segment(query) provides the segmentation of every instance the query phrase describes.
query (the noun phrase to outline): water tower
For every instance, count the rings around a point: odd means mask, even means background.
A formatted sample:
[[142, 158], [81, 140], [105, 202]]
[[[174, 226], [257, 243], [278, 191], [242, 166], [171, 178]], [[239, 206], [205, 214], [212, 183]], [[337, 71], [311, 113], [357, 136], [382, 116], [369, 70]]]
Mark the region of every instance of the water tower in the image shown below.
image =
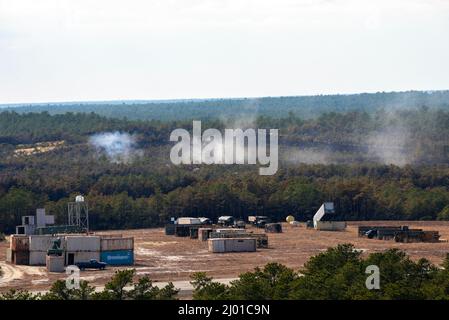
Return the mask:
[[75, 202], [68, 202], [68, 224], [71, 226], [77, 226], [81, 229], [84, 229], [87, 233], [89, 230], [89, 220], [88, 205], [83, 196], [79, 195], [75, 197]]

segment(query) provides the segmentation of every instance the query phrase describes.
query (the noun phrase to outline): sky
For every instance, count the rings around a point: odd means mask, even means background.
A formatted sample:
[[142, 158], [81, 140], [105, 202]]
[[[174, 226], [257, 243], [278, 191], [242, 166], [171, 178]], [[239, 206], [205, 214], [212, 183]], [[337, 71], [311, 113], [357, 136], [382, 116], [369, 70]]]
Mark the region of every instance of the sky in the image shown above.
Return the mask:
[[12, 103], [107, 100], [251, 97], [419, 90], [449, 90], [449, 0], [170, 0], [0, 0], [0, 103]]

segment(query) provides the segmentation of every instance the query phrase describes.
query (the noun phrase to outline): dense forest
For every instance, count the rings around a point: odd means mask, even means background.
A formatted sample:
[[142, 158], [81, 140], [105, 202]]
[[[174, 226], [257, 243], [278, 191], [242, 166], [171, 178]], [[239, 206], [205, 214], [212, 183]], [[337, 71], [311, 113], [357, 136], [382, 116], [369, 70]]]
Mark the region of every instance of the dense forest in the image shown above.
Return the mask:
[[409, 91], [407, 92], [386, 92], [338, 95], [298, 96], [276, 97], [247, 98], [196, 100], [137, 101], [90, 102], [80, 103], [67, 103], [0, 105], [7, 110], [13, 110], [20, 113], [29, 112], [40, 112], [47, 111], [52, 114], [63, 114], [67, 112], [86, 113], [94, 112], [107, 117], [122, 118], [137, 120], [160, 120], [167, 121], [191, 119], [212, 119], [233, 117], [237, 114], [244, 116], [264, 115], [271, 117], [286, 117], [290, 112], [302, 118], [312, 118], [327, 112], [344, 112], [357, 111], [374, 112], [381, 109], [400, 110], [425, 106], [436, 109], [449, 108], [449, 91]]
[[[90, 113], [68, 113], [64, 114], [0, 112], [0, 232], [12, 232], [22, 215], [33, 214], [37, 207], [45, 207], [48, 213], [56, 215], [58, 223], [66, 223], [67, 203], [80, 193], [86, 196], [90, 206], [91, 228], [96, 229], [151, 227], [163, 225], [170, 217], [185, 216], [205, 216], [213, 218], [226, 214], [244, 218], [249, 215], [260, 214], [267, 215], [276, 220], [284, 220], [290, 213], [300, 220], [310, 219], [323, 201], [334, 201], [339, 212], [348, 220], [377, 219], [449, 219], [449, 111], [422, 106], [416, 108], [387, 111], [381, 108], [375, 112], [356, 111], [323, 113], [313, 118], [302, 118], [295, 114], [273, 117], [262, 114], [254, 118], [243, 118], [211, 119], [203, 121], [203, 128], [278, 128], [280, 133], [280, 162], [278, 172], [272, 176], [259, 176], [256, 166], [242, 165], [192, 165], [174, 166], [168, 158], [172, 144], [169, 140], [170, 132], [176, 128], [192, 129], [191, 119], [173, 121], [116, 119]], [[109, 150], [107, 145], [97, 141], [107, 134], [126, 141], [120, 150]]]

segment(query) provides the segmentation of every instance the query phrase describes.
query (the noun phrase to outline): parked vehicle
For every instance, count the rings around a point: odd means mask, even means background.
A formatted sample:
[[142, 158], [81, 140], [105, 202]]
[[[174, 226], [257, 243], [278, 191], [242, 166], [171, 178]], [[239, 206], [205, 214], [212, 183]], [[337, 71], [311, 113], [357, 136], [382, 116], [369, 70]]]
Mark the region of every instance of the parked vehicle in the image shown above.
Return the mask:
[[235, 228], [241, 229], [245, 229], [246, 225], [246, 223], [242, 220], [239, 220], [235, 221], [235, 222], [233, 226]]
[[203, 217], [198, 218], [200, 219], [202, 225], [212, 225], [212, 221], [209, 218]]
[[106, 268], [107, 264], [103, 262], [100, 262], [94, 259], [92, 259], [87, 262], [80, 262], [75, 264], [80, 270], [91, 269], [96, 269], [103, 270]]
[[235, 222], [235, 218], [232, 216], [223, 216], [219, 217], [217, 224], [221, 226], [233, 226]]
[[266, 216], [256, 216], [255, 218], [254, 225], [259, 228], [264, 228], [266, 224], [270, 222], [270, 219]]

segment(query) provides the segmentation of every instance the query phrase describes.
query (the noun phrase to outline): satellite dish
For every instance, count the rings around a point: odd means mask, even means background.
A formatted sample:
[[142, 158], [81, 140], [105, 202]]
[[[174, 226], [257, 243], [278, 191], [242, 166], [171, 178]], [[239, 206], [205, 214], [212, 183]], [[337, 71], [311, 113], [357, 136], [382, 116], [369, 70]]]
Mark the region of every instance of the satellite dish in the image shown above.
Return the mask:
[[292, 223], [290, 222], [295, 221], [295, 217], [291, 215], [289, 215], [290, 216], [287, 216], [286, 220], [288, 223]]

